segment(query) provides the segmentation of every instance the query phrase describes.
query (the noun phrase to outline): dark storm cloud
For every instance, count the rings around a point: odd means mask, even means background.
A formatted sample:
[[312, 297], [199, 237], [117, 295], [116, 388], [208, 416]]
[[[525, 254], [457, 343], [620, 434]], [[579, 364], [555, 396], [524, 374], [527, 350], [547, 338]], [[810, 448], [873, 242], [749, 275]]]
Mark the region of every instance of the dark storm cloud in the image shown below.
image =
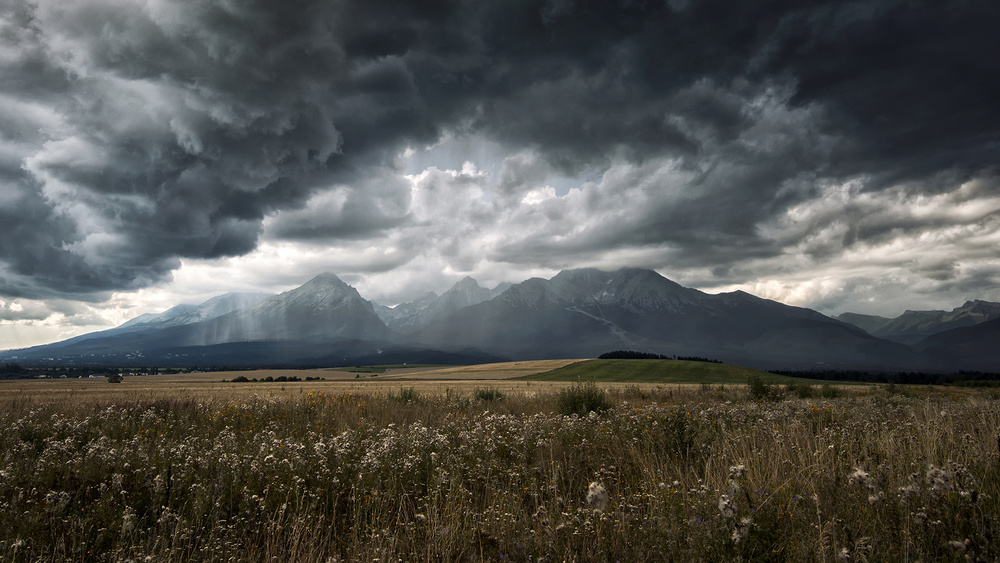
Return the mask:
[[972, 2], [898, 2], [839, 3], [785, 14], [767, 42], [760, 61], [761, 72], [785, 72], [794, 77], [798, 87], [793, 102], [821, 101], [829, 117], [829, 125], [850, 140], [837, 160], [838, 168], [845, 174], [866, 173], [882, 177], [885, 182], [922, 178], [948, 168], [972, 174], [996, 160], [1000, 115], [993, 109], [1000, 93], [1000, 36], [995, 32], [1000, 16], [1000, 4]]
[[[629, 165], [638, 171], [630, 181], [608, 178], [573, 209], [588, 226], [576, 238], [559, 237], [567, 210], [542, 205], [550, 226], [514, 232], [492, 257], [543, 265], [597, 251], [666, 246], [682, 264], [712, 266], [747, 257], [779, 255], [784, 243], [761, 236], [761, 226], [821, 193], [823, 184], [864, 177], [866, 191], [908, 182], [912, 193], [945, 191], [970, 178], [982, 177], [1000, 158], [1000, 34], [995, 33], [1000, 8], [989, 2], [777, 2], [737, 4], [715, 0], [670, 3], [558, 1], [478, 2], [446, 1], [147, 2], [44, 0], [6, 3], [0, 8], [4, 102], [18, 111], [0, 111], [0, 188], [5, 194], [0, 251], [0, 294], [21, 296], [89, 295], [144, 286], [168, 277], [183, 259], [242, 255], [256, 248], [268, 219], [271, 238], [299, 240], [354, 240], [377, 236], [413, 221], [409, 187], [395, 164], [402, 148], [437, 143], [443, 135], [476, 136], [537, 158], [499, 178], [497, 213], [509, 213], [512, 227], [538, 225], [527, 213], [510, 211], [547, 171], [575, 178]], [[910, 227], [858, 222], [846, 245]], [[601, 216], [623, 197], [640, 203], [625, 214]], [[440, 240], [460, 241], [462, 210], [454, 210], [455, 231]], [[658, 171], [662, 165], [686, 180], [681, 186]], [[932, 275], [946, 278], [950, 271], [940, 266]]]

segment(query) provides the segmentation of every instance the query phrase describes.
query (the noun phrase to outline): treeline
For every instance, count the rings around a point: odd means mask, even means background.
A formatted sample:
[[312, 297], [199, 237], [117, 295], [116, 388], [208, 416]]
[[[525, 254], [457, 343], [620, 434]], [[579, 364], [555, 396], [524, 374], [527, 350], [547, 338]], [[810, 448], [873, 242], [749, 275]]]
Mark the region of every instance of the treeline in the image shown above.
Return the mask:
[[715, 359], [708, 358], [696, 356], [676, 356], [675, 359], [685, 361], [691, 361], [722, 364], [723, 362], [719, 360]]
[[0, 366], [0, 379], [14, 379], [22, 377], [26, 372], [25, 368], [15, 363], [8, 363]]
[[768, 370], [772, 373], [791, 377], [835, 381], [849, 381], [879, 383], [888, 383], [918, 385], [937, 385], [982, 386], [995, 387], [1000, 386], [1000, 373], [972, 371], [964, 370], [952, 373], [906, 372], [881, 372], [826, 370], [811, 371], [805, 370]]
[[[238, 376], [231, 381], [240, 383], [247, 382], [299, 382], [304, 379], [296, 376], [280, 376], [276, 377], [268, 376], [260, 379], [254, 378], [248, 378], [245, 376]], [[308, 376], [303, 380], [308, 381], [318, 381], [325, 380], [325, 378], [319, 377]]]
[[675, 356], [629, 350], [618, 350], [600, 355], [597, 359], [643, 359], [693, 361], [713, 363], [724, 363], [719, 360], [696, 356]]
[[160, 368], [140, 367], [132, 367], [128, 368], [83, 366], [71, 367], [26, 367], [16, 363], [0, 364], [0, 379], [25, 379], [48, 378], [86, 378], [92, 375], [104, 377], [115, 375], [152, 375], [163, 372]]
[[627, 350], [619, 350], [600, 355], [597, 359], [655, 359], [670, 360], [674, 359], [673, 356]]

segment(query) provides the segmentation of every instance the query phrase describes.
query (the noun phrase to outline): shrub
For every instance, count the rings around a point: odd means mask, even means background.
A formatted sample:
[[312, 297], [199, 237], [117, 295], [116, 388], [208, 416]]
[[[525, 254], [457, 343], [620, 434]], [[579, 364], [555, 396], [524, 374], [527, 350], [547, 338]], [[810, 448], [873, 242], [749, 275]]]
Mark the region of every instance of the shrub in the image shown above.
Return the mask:
[[489, 388], [481, 389], [477, 388], [474, 394], [475, 398], [482, 401], [489, 402], [502, 399], [504, 396], [502, 392], [494, 388]]
[[401, 387], [399, 392], [397, 395], [393, 395], [394, 399], [402, 403], [418, 402], [420, 399], [419, 393], [413, 387], [407, 388], [403, 388]]
[[820, 391], [820, 397], [828, 399], [839, 398], [843, 396], [844, 392], [840, 388], [833, 386], [829, 384], [823, 384]]
[[785, 388], [787, 392], [794, 393], [799, 398], [813, 398], [816, 394], [816, 392], [812, 385], [792, 382], [786, 385]]
[[748, 385], [751, 398], [755, 400], [772, 401], [776, 401], [783, 398], [783, 393], [779, 387], [765, 383], [761, 377], [756, 375], [752, 375], [748, 377]]
[[122, 375], [118, 374], [113, 374], [109, 376], [108, 377], [108, 382], [111, 383], [119, 383], [123, 382], [123, 378]]
[[610, 409], [613, 405], [605, 392], [597, 387], [592, 381], [583, 384], [579, 383], [560, 391], [558, 398], [559, 411], [565, 415], [575, 414], [584, 416], [591, 412], [600, 412]]

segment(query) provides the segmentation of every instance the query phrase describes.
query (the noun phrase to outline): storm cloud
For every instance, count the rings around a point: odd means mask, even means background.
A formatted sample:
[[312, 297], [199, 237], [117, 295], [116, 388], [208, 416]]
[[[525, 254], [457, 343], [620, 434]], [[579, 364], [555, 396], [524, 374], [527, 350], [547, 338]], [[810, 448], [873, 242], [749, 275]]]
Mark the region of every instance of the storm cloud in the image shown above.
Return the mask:
[[[399, 282], [430, 274], [428, 285], [471, 273], [497, 280], [577, 266], [645, 266], [698, 287], [745, 287], [769, 296], [829, 308], [860, 304], [864, 293], [895, 292], [904, 285], [944, 299], [994, 295], [1000, 267], [993, 255], [1000, 212], [1000, 112], [999, 5], [988, 2], [788, 2], [523, 0], [506, 2], [379, 1], [11, 0], [0, 8], [0, 298], [29, 300], [64, 299], [101, 303], [113, 294], [166, 284], [186, 263], [248, 256], [291, 244], [383, 300], [402, 300], [438, 288]], [[891, 289], [871, 281], [880, 269], [899, 274]]]

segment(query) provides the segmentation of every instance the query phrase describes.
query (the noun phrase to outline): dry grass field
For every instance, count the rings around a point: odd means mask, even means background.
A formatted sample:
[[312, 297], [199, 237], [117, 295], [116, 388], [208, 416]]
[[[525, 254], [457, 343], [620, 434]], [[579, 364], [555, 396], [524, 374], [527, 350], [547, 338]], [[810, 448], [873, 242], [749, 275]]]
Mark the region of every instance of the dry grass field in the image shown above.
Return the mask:
[[[425, 379], [431, 372], [362, 378], [314, 370], [283, 375], [328, 377], [325, 381], [233, 383], [233, 376], [280, 377], [281, 372], [243, 372], [126, 378], [120, 385], [102, 379], [0, 382], [0, 556], [0, 561], [260, 561], [832, 561], [996, 561], [1000, 546], [1000, 398], [994, 390], [887, 386], [819, 387], [763, 383], [682, 385], [546, 382], [511, 379]], [[481, 369], [487, 378], [539, 368], [514, 365]]]
[[[544, 360], [438, 368], [392, 368], [374, 378], [371, 373], [334, 370], [266, 370], [177, 374], [146, 376], [127, 376], [121, 384], [109, 384], [105, 378], [81, 379], [12, 380], [0, 381], [0, 394], [8, 397], [25, 396], [41, 402], [54, 403], [65, 401], [100, 404], [127, 401], [146, 401], [186, 399], [209, 403], [255, 398], [292, 399], [312, 392], [333, 395], [348, 393], [377, 395], [397, 392], [402, 388], [411, 388], [423, 395], [444, 395], [450, 392], [470, 394], [479, 388], [489, 387], [504, 391], [529, 393], [566, 387], [569, 383], [508, 381], [513, 378], [543, 373], [581, 360]], [[241, 376], [256, 380], [296, 377], [304, 381], [283, 381], [235, 383], [231, 380]], [[306, 377], [322, 378], [322, 380], [305, 381]]]

